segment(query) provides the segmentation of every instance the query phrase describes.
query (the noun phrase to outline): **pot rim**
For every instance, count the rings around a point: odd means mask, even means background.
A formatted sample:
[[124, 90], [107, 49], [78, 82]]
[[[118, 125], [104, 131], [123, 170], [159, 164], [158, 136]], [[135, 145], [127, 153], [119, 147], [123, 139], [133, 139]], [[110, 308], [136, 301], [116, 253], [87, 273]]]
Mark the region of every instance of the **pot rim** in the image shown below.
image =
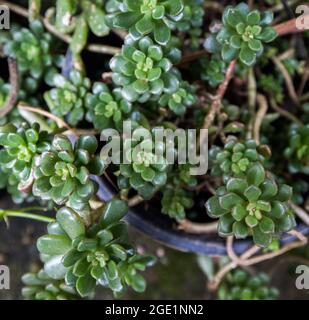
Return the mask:
[[[149, 237], [167, 246], [180, 251], [189, 252], [199, 254], [206, 254], [212, 256], [222, 256], [227, 255], [226, 248], [225, 239], [220, 237], [218, 234], [190, 234], [176, 228], [175, 227], [175, 221], [166, 215], [162, 214], [153, 208], [149, 208], [153, 210], [145, 210], [138, 206], [134, 208], [130, 208], [125, 218], [128, 223], [140, 232]], [[102, 201], [110, 201], [117, 193], [113, 186], [106, 179], [94, 177], [99, 185], [98, 196]], [[253, 241], [245, 239], [247, 240], [234, 240], [234, 252], [239, 255], [243, 253], [253, 245]], [[283, 245], [291, 242], [297, 239], [296, 237], [288, 234], [284, 234], [280, 242]], [[295, 228], [304, 235], [309, 235], [309, 227], [302, 223], [301, 223]]]

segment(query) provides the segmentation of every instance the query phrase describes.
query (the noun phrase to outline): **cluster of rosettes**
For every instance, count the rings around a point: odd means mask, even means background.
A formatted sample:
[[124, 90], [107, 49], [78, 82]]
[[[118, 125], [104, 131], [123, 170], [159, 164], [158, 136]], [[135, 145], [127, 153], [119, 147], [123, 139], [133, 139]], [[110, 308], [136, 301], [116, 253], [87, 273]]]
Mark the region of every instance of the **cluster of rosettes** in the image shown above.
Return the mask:
[[255, 163], [246, 171], [245, 176], [241, 178], [231, 177], [227, 180], [226, 185], [218, 188], [215, 196], [211, 197], [206, 203], [206, 207], [208, 214], [212, 217], [219, 218], [218, 232], [222, 236], [228, 236], [233, 234], [237, 239], [243, 239], [252, 235], [255, 243], [262, 247], [267, 247], [278, 234], [289, 231], [296, 226], [294, 215], [289, 206], [288, 202], [291, 198], [292, 194], [292, 188], [287, 185], [282, 185], [278, 186], [274, 180], [266, 177], [266, 173], [263, 167], [260, 163]]
[[210, 158], [212, 163], [211, 174], [215, 176], [223, 176], [224, 181], [227, 181], [231, 176], [240, 177], [245, 177], [246, 173], [248, 169], [253, 164], [257, 162], [263, 163], [265, 157], [259, 153], [256, 142], [253, 140], [247, 140], [244, 142], [240, 142], [235, 138], [230, 138], [226, 143], [223, 149], [217, 147], [213, 147], [210, 151]]
[[22, 276], [22, 281], [24, 285], [22, 291], [22, 295], [25, 299], [32, 300], [75, 300], [79, 298], [75, 289], [65, 284], [64, 280], [55, 280], [49, 277], [47, 273], [43, 270], [41, 270], [36, 273], [28, 273]]
[[184, 4], [182, 0], [125, 0], [121, 2], [118, 2], [120, 12], [115, 12], [108, 15], [107, 23], [110, 27], [117, 28], [122, 28], [128, 30], [132, 38], [137, 39], [149, 34], [153, 35], [155, 41], [161, 45], [166, 45], [171, 37], [170, 25], [182, 19], [183, 15]]
[[[164, 143], [154, 143], [152, 137], [145, 138], [144, 140], [140, 141], [133, 137], [132, 139], [128, 139], [124, 141], [124, 152], [125, 162], [120, 165], [120, 172], [118, 178], [118, 186], [122, 189], [127, 189], [131, 187], [137, 191], [139, 195], [145, 199], [149, 199], [154, 195], [157, 190], [166, 184], [168, 165], [167, 160], [163, 157], [164, 151]], [[133, 132], [137, 136], [144, 131], [144, 128], [138, 128]], [[161, 155], [155, 152], [161, 150]]]
[[195, 49], [199, 47], [199, 37], [201, 36], [202, 32], [201, 28], [203, 24], [203, 19], [205, 11], [203, 7], [204, 1], [202, 0], [183, 0], [184, 5], [183, 16], [181, 20], [173, 24], [180, 32], [187, 32], [190, 38], [190, 47]]
[[202, 66], [201, 74], [201, 78], [202, 80], [207, 82], [211, 87], [216, 87], [221, 83], [222, 83], [225, 77], [226, 65], [226, 63], [220, 59], [213, 58], [209, 59], [210, 58], [206, 57], [202, 59], [201, 60], [201, 68]]
[[[14, 182], [17, 182], [19, 190], [26, 190], [31, 186], [33, 179], [33, 174], [34, 160], [35, 156], [44, 152], [50, 150], [50, 137], [47, 132], [40, 132], [40, 128], [38, 124], [35, 124], [30, 127], [25, 125], [18, 128], [12, 124], [8, 124], [0, 128], [0, 144], [3, 148], [0, 152], [0, 164], [3, 171], [11, 174], [15, 177]], [[16, 184], [12, 183], [12, 178], [10, 178], [11, 183], [9, 184], [16, 186]]]
[[34, 175], [33, 194], [38, 197], [44, 200], [53, 200], [56, 204], [61, 205], [65, 203], [76, 210], [85, 210], [91, 197], [95, 194], [97, 187], [96, 183], [91, 180], [91, 175], [101, 175], [105, 168], [104, 162], [95, 153], [98, 147], [97, 139], [93, 136], [82, 136], [75, 142], [74, 147], [67, 136], [58, 134], [54, 136], [51, 146], [50, 151], [45, 151], [40, 155], [36, 156], [34, 168]]
[[121, 130], [123, 123], [129, 116], [132, 110], [132, 103], [123, 98], [120, 88], [116, 88], [111, 91], [106, 84], [100, 83], [95, 83], [93, 86], [92, 93], [88, 93], [85, 101], [88, 111], [86, 117], [88, 121], [92, 123], [96, 129], [101, 130], [108, 128], [115, 128]]
[[227, 275], [221, 284], [218, 290], [218, 298], [221, 300], [275, 300], [279, 297], [279, 293], [278, 289], [270, 286], [270, 280], [268, 276], [264, 273], [259, 273], [253, 276], [245, 271], [240, 269], [236, 269], [228, 274]]
[[222, 21], [223, 24], [221, 30], [207, 38], [205, 44], [205, 48], [212, 53], [220, 52], [223, 60], [229, 62], [234, 59], [239, 59], [244, 65], [249, 66], [253, 65], [258, 57], [262, 54], [264, 50], [263, 43], [268, 43], [274, 40], [277, 36], [276, 31], [270, 26], [273, 20], [273, 14], [270, 12], [261, 13], [257, 10], [250, 11], [249, 6], [244, 3], [240, 3], [235, 7], [229, 6], [224, 10]]
[[186, 209], [191, 209], [194, 203], [193, 198], [191, 194], [185, 190], [179, 187], [167, 186], [163, 192], [163, 196], [161, 201], [162, 209], [162, 213], [169, 215], [171, 218], [180, 219], [184, 219], [186, 215]]
[[0, 44], [3, 44], [3, 50], [5, 55], [16, 59], [18, 63], [19, 72], [24, 75], [22, 76], [29, 75], [35, 79], [40, 79], [44, 75], [46, 83], [50, 84], [52, 76], [56, 71], [56, 67], [61, 66], [62, 56], [51, 54], [51, 50], [53, 43], [53, 39], [51, 35], [45, 32], [43, 25], [40, 21], [34, 21], [30, 23], [30, 29], [20, 27], [15, 25], [10, 29], [10, 34], [0, 34]]
[[197, 102], [197, 98], [192, 87], [189, 83], [185, 81], [181, 81], [178, 88], [175, 92], [169, 92], [163, 93], [158, 102], [160, 106], [164, 107], [168, 107], [172, 112], [179, 116], [185, 114], [187, 107], [189, 107], [193, 105]]
[[127, 286], [131, 286], [135, 290], [139, 292], [145, 290], [145, 279], [136, 271], [143, 270], [154, 261], [152, 257], [138, 255], [128, 243], [126, 227], [124, 223], [120, 221], [126, 213], [128, 209], [126, 203], [120, 200], [114, 199], [100, 209], [98, 223], [86, 229], [82, 220], [76, 212], [69, 208], [65, 207], [61, 208], [57, 213], [55, 222], [51, 223], [48, 227], [48, 234], [39, 238], [37, 242], [37, 246], [42, 258], [45, 263], [44, 270], [48, 276], [55, 280], [65, 280], [66, 285], [75, 289], [83, 297], [87, 297], [93, 295], [97, 283], [110, 288], [118, 296]]
[[300, 172], [309, 175], [309, 125], [305, 125], [301, 126], [297, 124], [293, 124], [290, 129], [289, 134], [289, 145], [286, 149], [284, 155], [289, 159], [289, 163], [288, 168], [291, 173], [295, 173]]
[[136, 42], [132, 37], [128, 36], [125, 40], [121, 53], [113, 57], [110, 62], [110, 66], [113, 72], [113, 80], [115, 84], [122, 87], [122, 94], [125, 99], [132, 102], [134, 101], [145, 102], [154, 97], [158, 97], [163, 93], [175, 93], [179, 87], [179, 78], [172, 72], [173, 68], [173, 63], [177, 63], [180, 58], [180, 51], [177, 49], [162, 48], [161, 46], [155, 44], [150, 37], [144, 37]]
[[72, 69], [67, 79], [62, 75], [58, 74], [54, 75], [53, 80], [53, 84], [54, 88], [44, 93], [44, 98], [51, 112], [56, 115], [60, 117], [65, 117], [70, 125], [76, 126], [84, 118], [86, 111], [85, 106], [86, 102], [85, 102], [87, 93], [91, 90], [91, 82], [89, 78], [84, 77], [80, 71]]
[[172, 183], [176, 186], [181, 186], [186, 185], [184, 186], [192, 187], [196, 186], [198, 181], [197, 180], [196, 176], [191, 175], [190, 171], [193, 166], [191, 164], [187, 163], [188, 164], [178, 164], [176, 168], [175, 167], [173, 172], [171, 172], [170, 177], [172, 177]]

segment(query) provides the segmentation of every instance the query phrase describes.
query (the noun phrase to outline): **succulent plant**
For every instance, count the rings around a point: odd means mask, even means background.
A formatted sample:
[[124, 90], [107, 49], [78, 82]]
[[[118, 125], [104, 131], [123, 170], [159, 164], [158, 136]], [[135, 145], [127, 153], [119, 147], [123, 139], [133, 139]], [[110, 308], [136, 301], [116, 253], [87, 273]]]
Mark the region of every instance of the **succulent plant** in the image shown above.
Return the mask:
[[163, 193], [163, 197], [161, 201], [162, 209], [162, 213], [169, 215], [172, 218], [180, 219], [180, 220], [185, 218], [186, 214], [185, 210], [188, 209], [192, 208], [194, 202], [191, 195], [187, 192], [184, 190], [180, 188], [175, 188], [171, 186], [167, 186], [169, 187], [166, 187]]
[[167, 107], [177, 115], [181, 116], [181, 115], [185, 114], [187, 108], [191, 106], [197, 102], [197, 98], [194, 93], [194, 88], [184, 81], [182, 81], [179, 86], [179, 87], [176, 92], [170, 93], [163, 93], [158, 102], [160, 106], [165, 107]]
[[24, 285], [22, 289], [22, 294], [23, 298], [30, 300], [75, 300], [80, 299], [76, 291], [71, 287], [65, 284], [63, 280], [55, 280], [49, 277], [44, 270], [40, 270], [36, 273], [28, 273], [22, 276], [22, 281]]
[[55, 25], [57, 29], [61, 32], [66, 33], [70, 33], [74, 28], [77, 29], [78, 17], [75, 16], [75, 27], [74, 24], [74, 20], [73, 16], [79, 11], [79, 5], [83, 13], [83, 17], [84, 17], [90, 29], [95, 35], [99, 37], [107, 35], [109, 33], [109, 29], [105, 22], [105, 13], [104, 2], [106, 1], [100, 0], [91, 1], [89, 0], [84, 0], [80, 1], [74, 0], [72, 1], [57, 1], [56, 6], [56, 14]]
[[212, 160], [212, 175], [218, 176], [223, 175], [225, 181], [229, 176], [240, 177], [244, 177], [247, 171], [251, 165], [257, 162], [263, 162], [264, 158], [259, 152], [256, 144], [254, 140], [247, 140], [244, 142], [239, 141], [235, 138], [231, 138], [225, 143], [223, 150], [217, 147], [213, 147], [210, 151], [210, 157]]
[[100, 83], [95, 83], [93, 86], [92, 93], [88, 93], [86, 99], [86, 105], [89, 110], [87, 113], [87, 120], [92, 123], [96, 129], [101, 130], [109, 128], [117, 128], [119, 131], [122, 127], [123, 121], [128, 117], [132, 109], [132, 104], [128, 101], [123, 98], [121, 92], [121, 88], [116, 88], [111, 92], [106, 84]]
[[219, 84], [223, 82], [225, 75], [226, 67], [226, 63], [220, 59], [213, 58], [211, 59], [207, 58], [209, 57], [204, 57], [206, 58], [201, 59], [201, 64], [202, 68], [201, 73], [201, 78], [202, 80], [207, 82], [211, 87], [215, 87], [219, 85]]
[[[126, 189], [131, 187], [137, 191], [144, 199], [150, 199], [158, 189], [166, 184], [168, 165], [167, 160], [161, 155], [155, 154], [156, 149], [164, 151], [164, 144], [156, 143], [155, 146], [151, 136], [141, 142], [133, 137], [132, 139], [128, 139], [124, 141], [124, 151], [126, 159], [126, 162], [120, 164], [120, 173], [118, 177], [118, 186], [122, 189]], [[134, 131], [137, 135], [145, 129], [139, 128]]]
[[93, 294], [97, 283], [108, 287], [118, 294], [123, 291], [126, 285], [130, 285], [137, 291], [143, 291], [145, 288], [145, 281], [143, 277], [135, 271], [140, 270], [144, 270], [146, 266], [153, 263], [153, 258], [149, 257], [142, 257], [136, 254], [133, 249], [128, 243], [126, 228], [125, 224], [120, 221], [126, 213], [128, 209], [126, 203], [120, 200], [114, 199], [100, 209], [100, 215], [98, 223], [93, 225], [87, 229], [77, 213], [70, 208], [64, 207], [57, 212], [56, 221], [48, 226], [48, 234], [43, 236], [38, 239], [37, 244], [38, 249], [44, 257], [45, 264], [44, 271], [53, 279], [59, 280], [64, 279], [67, 285], [76, 289], [80, 296], [85, 297], [89, 296]]
[[22, 190], [28, 187], [32, 182], [32, 171], [34, 163], [34, 157], [38, 154], [48, 151], [50, 148], [50, 138], [47, 132], [40, 132], [40, 126], [37, 124], [32, 125], [31, 127], [25, 126], [16, 127], [12, 124], [7, 124], [7, 125], [0, 127], [0, 144], [3, 148], [0, 152], [0, 164], [3, 169], [11, 170], [9, 171], [18, 178], [19, 184], [18, 188]]
[[74, 147], [67, 136], [58, 134], [54, 136], [51, 149], [44, 152], [35, 159], [33, 194], [38, 197], [44, 200], [53, 200], [56, 204], [61, 205], [67, 202], [72, 207], [80, 211], [87, 206], [89, 200], [95, 193], [97, 189], [96, 183], [91, 179], [91, 175], [101, 175], [105, 168], [104, 161], [95, 155], [98, 145], [97, 139], [93, 136], [82, 136], [75, 142]]
[[183, 0], [184, 5], [183, 16], [181, 20], [174, 23], [177, 30], [188, 33], [190, 40], [190, 48], [199, 48], [199, 38], [202, 34], [202, 30], [201, 28], [203, 24], [203, 20], [205, 11], [203, 7], [204, 0]]
[[175, 186], [179, 186], [184, 185], [191, 187], [193, 187], [197, 185], [197, 181], [198, 182], [196, 177], [190, 174], [190, 170], [192, 167], [191, 165], [187, 163], [188, 164], [182, 164], [178, 165], [170, 175], [172, 177], [172, 181]]
[[223, 25], [221, 29], [217, 34], [213, 34], [206, 39], [205, 45], [206, 49], [212, 52], [220, 51], [222, 58], [225, 62], [229, 62], [234, 59], [239, 59], [245, 66], [251, 66], [255, 63], [257, 58], [262, 54], [264, 50], [263, 43], [268, 43], [273, 41], [277, 35], [276, 31], [270, 26], [273, 20], [273, 14], [267, 11], [262, 13], [262, 14], [257, 10], [250, 11], [248, 5], [244, 3], [241, 3], [236, 6], [228, 6], [224, 11], [222, 21]]
[[293, 173], [301, 172], [305, 174], [309, 175], [309, 124], [302, 126], [296, 124], [292, 124], [289, 133], [289, 146], [285, 150], [285, 156], [289, 159], [289, 163], [288, 167], [290, 172]]
[[[219, 236], [251, 240], [261, 248], [260, 254], [280, 254], [289, 248], [282, 233], [297, 234], [302, 228], [290, 232], [296, 225], [293, 208], [298, 212], [308, 208], [309, 140], [309, 107], [306, 81], [308, 36], [306, 32], [295, 42], [285, 35], [296, 31], [293, 21], [285, 22], [280, 10], [273, 26], [273, 13], [258, 11], [282, 4], [280, 0], [267, 0], [265, 4], [256, 3], [249, 5], [235, 1], [221, 10], [222, 6], [214, 1], [190, 0], [61, 0], [53, 1], [29, 0], [28, 5], [6, 2], [14, 20], [9, 31], [0, 31], [0, 57], [8, 60], [9, 68], [1, 66], [0, 91], [0, 188], [20, 204], [19, 208], [0, 209], [1, 220], [11, 217], [21, 217], [48, 223], [47, 233], [38, 239], [37, 244], [43, 269], [23, 276], [23, 296], [28, 299], [59, 299], [94, 298], [97, 285], [108, 287], [118, 299], [128, 286], [139, 292], [145, 291], [146, 281], [138, 272], [153, 264], [154, 258], [138, 254], [129, 241], [126, 224], [122, 221], [129, 207], [144, 202], [145, 208], [153, 206], [182, 226], [186, 219], [188, 228], [184, 232], [195, 232], [204, 228], [201, 206], [205, 206], [209, 217], [215, 218]], [[221, 299], [274, 299], [278, 297], [277, 290], [270, 288], [267, 276], [237, 269], [224, 278], [224, 274], [231, 265], [228, 257], [213, 261], [205, 256], [199, 262], [209, 279], [224, 279], [218, 292]], [[205, 173], [195, 176], [191, 169], [198, 169], [191, 162], [193, 154], [191, 128], [199, 130], [208, 127], [209, 158], [212, 177]], [[111, 184], [117, 179], [119, 193], [106, 203], [101, 176], [109, 163], [109, 175], [104, 174]], [[164, 130], [163, 140], [158, 139], [156, 129], [173, 131], [173, 138]], [[88, 133], [102, 131], [100, 145], [98, 136], [80, 136], [81, 132]], [[177, 134], [183, 129], [190, 135], [188, 143]], [[24, 204], [34, 201], [43, 207], [24, 208]], [[98, 40], [109, 33], [111, 29], [114, 35]], [[297, 50], [291, 50], [291, 43], [297, 46]], [[16, 19], [19, 14], [29, 19]], [[20, 21], [22, 26], [14, 25], [14, 21]], [[65, 60], [59, 53], [66, 52]], [[273, 42], [278, 35], [281, 41]], [[103, 147], [99, 157], [99, 145]]]
[[30, 23], [29, 29], [20, 27], [16, 25], [13, 25], [10, 31], [10, 36], [0, 36], [0, 44], [3, 43], [3, 50], [5, 55], [15, 58], [17, 61], [19, 70], [23, 75], [27, 74], [36, 79], [42, 78], [42, 76], [45, 76], [45, 81], [50, 85], [52, 75], [56, 73], [57, 67], [60, 67], [62, 62], [62, 56], [53, 54], [51, 52], [54, 41], [50, 33], [45, 32], [43, 25], [40, 21], [37, 20]]
[[163, 93], [172, 93], [176, 92], [179, 86], [179, 81], [177, 76], [171, 72], [173, 68], [173, 63], [178, 63], [180, 56], [180, 52], [177, 48], [171, 49], [161, 47], [153, 43], [152, 39], [148, 37], [144, 37], [138, 41], [134, 41], [131, 36], [127, 36], [121, 53], [113, 57], [110, 62], [110, 66], [113, 72], [113, 79], [114, 83], [122, 88], [122, 92], [123, 98], [131, 102], [137, 101], [144, 102], [155, 96], [159, 96]]
[[282, 185], [278, 186], [274, 179], [266, 178], [266, 174], [263, 166], [259, 163], [255, 163], [247, 170], [245, 178], [229, 178], [226, 185], [218, 188], [215, 196], [211, 197], [206, 203], [207, 214], [212, 217], [219, 218], [218, 232], [222, 236], [234, 235], [238, 239], [243, 239], [252, 234], [255, 244], [266, 248], [277, 234], [291, 230], [296, 224], [293, 212], [290, 208], [288, 202], [291, 198], [292, 194], [292, 188], [287, 185]]
[[271, 287], [269, 286], [270, 281], [269, 276], [262, 272], [257, 273], [256, 275], [252, 276], [247, 272], [239, 268], [226, 275], [218, 290], [218, 298], [221, 300], [276, 300], [279, 296], [279, 292], [277, 288]]
[[276, 102], [281, 104], [282, 103], [284, 98], [284, 94], [282, 84], [282, 79], [279, 77], [275, 76], [271, 74], [268, 75], [262, 74], [258, 82], [259, 85], [264, 92], [271, 94], [275, 98]]
[[154, 40], [161, 45], [166, 45], [170, 39], [171, 35], [171, 31], [169, 25], [174, 22], [182, 20], [184, 6], [182, 0], [171, 0], [167, 1], [163, 0], [124, 0], [123, 2], [119, 2], [119, 6], [120, 12], [117, 12], [108, 16], [108, 23], [111, 27], [129, 30], [131, 36], [135, 39], [139, 39], [144, 36], [149, 34], [153, 34]]
[[64, 117], [66, 116], [68, 123], [74, 126], [78, 124], [84, 118], [86, 110], [85, 107], [85, 102], [87, 93], [91, 90], [91, 83], [89, 79], [83, 76], [81, 72], [77, 70], [73, 70], [69, 73], [69, 77], [67, 80], [63, 75], [58, 74], [53, 77], [53, 82], [54, 88], [44, 93], [44, 98], [51, 112], [57, 116]]
[[20, 181], [18, 177], [16, 175], [10, 174], [11, 169], [2, 168], [1, 164], [0, 167], [0, 189], [6, 189], [7, 192], [11, 197], [14, 203], [19, 204], [23, 203], [24, 202], [30, 203], [34, 201], [35, 201], [35, 199], [29, 190], [20, 191], [18, 188]]

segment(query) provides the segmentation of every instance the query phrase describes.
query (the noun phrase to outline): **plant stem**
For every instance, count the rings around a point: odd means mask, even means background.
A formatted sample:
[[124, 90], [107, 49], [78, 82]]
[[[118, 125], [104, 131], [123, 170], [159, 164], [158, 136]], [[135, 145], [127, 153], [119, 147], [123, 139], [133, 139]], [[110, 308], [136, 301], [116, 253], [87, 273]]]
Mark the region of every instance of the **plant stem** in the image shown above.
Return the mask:
[[9, 217], [14, 217], [30, 219], [43, 222], [50, 223], [54, 221], [56, 221], [52, 218], [36, 214], [25, 212], [18, 211], [12, 210], [0, 210], [0, 217], [4, 217], [2, 218]]
[[65, 128], [72, 132], [73, 134], [77, 135], [75, 131], [75, 129], [71, 128], [65, 121], [58, 117], [52, 114], [51, 113], [40, 108], [30, 106], [24, 103], [19, 103], [18, 105], [18, 109], [22, 110], [26, 110], [35, 113], [40, 114], [56, 122], [59, 128]]
[[137, 195], [128, 200], [128, 205], [129, 207], [133, 207], [143, 202], [144, 200], [141, 196]]
[[274, 26], [274, 28], [279, 36], [281, 36], [289, 34], [292, 34], [304, 32], [307, 30], [303, 29], [297, 28], [297, 24], [296, 22], [297, 18], [293, 18], [293, 19], [286, 21], [280, 24]]
[[221, 83], [214, 98], [210, 108], [209, 112], [205, 118], [204, 120], [203, 129], [209, 129], [211, 126], [215, 118], [216, 113], [220, 110], [221, 105], [221, 101], [223, 97], [232, 78], [234, 70], [236, 64], [236, 60], [232, 60], [229, 65], [227, 69], [224, 81]]
[[282, 62], [276, 57], [272, 57], [272, 60], [282, 74], [284, 78], [290, 97], [294, 103], [298, 106], [299, 106], [299, 99], [294, 86], [293, 81], [287, 70]]
[[239, 257], [235, 253], [233, 249], [233, 237], [229, 237], [227, 240], [227, 250], [228, 254], [232, 261], [219, 270], [212, 280], [207, 286], [212, 290], [216, 290], [224, 277], [230, 271], [238, 266], [249, 266], [271, 259], [275, 257], [283, 254], [293, 249], [306, 245], [308, 242], [307, 238], [299, 232], [295, 230], [292, 230], [287, 233], [298, 238], [300, 241], [295, 241], [287, 244], [277, 251], [261, 255], [256, 257], [250, 258], [258, 252], [261, 248], [257, 246], [253, 246], [245, 252]]
[[299, 125], [303, 125], [303, 124], [298, 118], [288, 111], [283, 109], [278, 106], [274, 98], [272, 96], [270, 99], [270, 106], [277, 112], [282, 116], [283, 116], [291, 121], [292, 121], [299, 124]]
[[8, 60], [9, 71], [10, 79], [10, 92], [5, 101], [4, 106], [0, 108], [0, 117], [3, 117], [11, 111], [16, 103], [19, 90], [19, 89], [18, 66], [16, 60], [9, 57]]
[[255, 116], [256, 101], [257, 93], [257, 88], [255, 75], [253, 66], [248, 71], [248, 85], [247, 89], [248, 93], [248, 103], [250, 118], [250, 120], [248, 124], [247, 137], [247, 138], [251, 139], [252, 138], [253, 124]]
[[209, 223], [195, 223], [190, 221], [186, 219], [182, 219], [184, 220], [179, 220], [178, 223], [179, 224], [178, 229], [188, 233], [195, 234], [205, 234], [216, 233], [218, 228], [218, 224], [217, 222]]
[[258, 94], [257, 96], [257, 100], [259, 107], [259, 109], [256, 115], [255, 121], [254, 124], [253, 133], [254, 139], [259, 146], [260, 142], [260, 130], [263, 120], [264, 117], [268, 109], [268, 104], [266, 99], [264, 95]]
[[24, 109], [19, 108], [19, 113], [21, 116], [23, 118], [31, 125], [35, 123], [37, 123], [40, 125], [40, 129], [49, 133], [52, 133], [53, 131], [53, 130], [42, 117], [37, 114]]

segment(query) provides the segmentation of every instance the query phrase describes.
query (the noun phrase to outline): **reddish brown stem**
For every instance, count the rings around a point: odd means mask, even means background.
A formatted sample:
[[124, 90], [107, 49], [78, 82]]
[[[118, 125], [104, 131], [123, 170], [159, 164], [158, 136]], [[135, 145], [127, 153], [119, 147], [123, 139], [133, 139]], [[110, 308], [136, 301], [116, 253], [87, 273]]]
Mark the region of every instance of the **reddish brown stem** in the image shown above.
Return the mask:
[[0, 117], [3, 117], [11, 111], [17, 101], [17, 98], [19, 90], [19, 89], [18, 68], [16, 60], [11, 58], [8, 58], [8, 62], [10, 79], [10, 92], [5, 101], [4, 105], [0, 110]]
[[206, 117], [204, 122], [203, 129], [209, 129], [214, 120], [216, 114], [219, 110], [221, 105], [221, 101], [224, 96], [230, 81], [233, 75], [234, 69], [236, 64], [236, 60], [232, 60], [229, 65], [224, 80], [219, 87], [211, 105], [210, 110]]
[[304, 32], [306, 30], [299, 28], [297, 28], [297, 24], [296, 22], [297, 18], [295, 18], [290, 20], [274, 26], [274, 28], [278, 34], [278, 36], [281, 36], [289, 34]]

